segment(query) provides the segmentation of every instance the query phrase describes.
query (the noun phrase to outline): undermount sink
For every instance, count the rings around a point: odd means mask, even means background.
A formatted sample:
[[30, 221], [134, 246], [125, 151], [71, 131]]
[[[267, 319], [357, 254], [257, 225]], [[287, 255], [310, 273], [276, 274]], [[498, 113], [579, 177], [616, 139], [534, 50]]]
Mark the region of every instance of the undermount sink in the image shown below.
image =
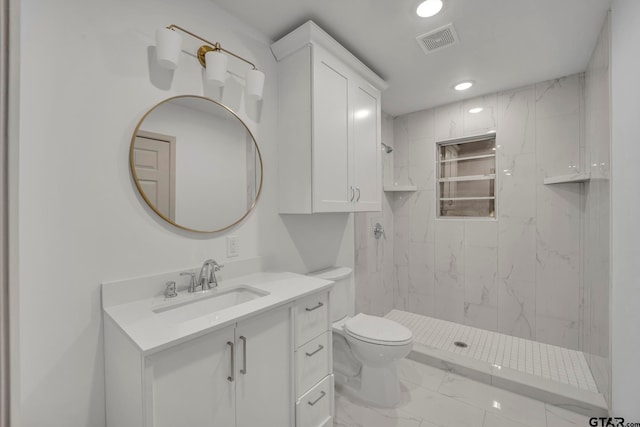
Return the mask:
[[242, 304], [249, 301], [268, 295], [270, 293], [245, 285], [240, 285], [227, 289], [221, 289], [215, 288], [211, 290], [199, 293], [198, 295], [190, 294], [188, 300], [184, 300], [153, 309], [153, 312], [161, 318], [171, 322], [184, 322]]

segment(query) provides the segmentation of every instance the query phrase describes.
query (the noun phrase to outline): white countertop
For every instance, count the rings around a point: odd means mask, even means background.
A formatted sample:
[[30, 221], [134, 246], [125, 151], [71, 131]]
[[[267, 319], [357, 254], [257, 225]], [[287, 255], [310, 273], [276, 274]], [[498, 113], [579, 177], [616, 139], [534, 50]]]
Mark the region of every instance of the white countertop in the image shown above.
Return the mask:
[[166, 299], [162, 296], [152, 296], [120, 304], [103, 307], [105, 315], [112, 319], [139, 348], [143, 354], [147, 355], [232, 324], [265, 311], [285, 304], [310, 294], [331, 288], [333, 282], [308, 276], [286, 273], [257, 273], [228, 280], [222, 281], [216, 289], [220, 291], [239, 285], [248, 285], [261, 291], [268, 292], [267, 295], [216, 312], [183, 322], [170, 322], [157, 315], [153, 310], [167, 304], [206, 297], [209, 292], [188, 294], [181, 292], [175, 299]]

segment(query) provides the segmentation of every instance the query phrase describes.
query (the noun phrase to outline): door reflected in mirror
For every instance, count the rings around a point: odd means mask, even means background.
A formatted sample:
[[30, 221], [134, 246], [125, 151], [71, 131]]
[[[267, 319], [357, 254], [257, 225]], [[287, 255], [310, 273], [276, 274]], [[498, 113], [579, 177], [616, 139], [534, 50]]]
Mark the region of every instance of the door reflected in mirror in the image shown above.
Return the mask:
[[185, 95], [170, 98], [158, 104], [148, 111], [138, 124], [132, 138], [130, 150], [130, 165], [135, 183], [144, 200], [161, 218], [182, 229], [200, 232], [211, 232], [220, 231], [235, 225], [247, 216], [254, 208], [260, 195], [262, 184], [262, 161], [260, 152], [254, 137], [242, 120], [226, 106], [205, 97]]

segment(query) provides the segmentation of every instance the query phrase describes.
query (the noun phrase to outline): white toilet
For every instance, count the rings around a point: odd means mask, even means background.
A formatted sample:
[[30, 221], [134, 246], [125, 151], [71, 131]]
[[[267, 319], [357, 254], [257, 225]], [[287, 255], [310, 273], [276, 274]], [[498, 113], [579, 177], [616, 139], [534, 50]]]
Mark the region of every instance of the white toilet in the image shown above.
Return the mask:
[[396, 361], [408, 355], [412, 347], [413, 335], [409, 329], [393, 321], [383, 318], [360, 313], [354, 315], [354, 286], [351, 269], [346, 267], [334, 267], [329, 269], [315, 272], [309, 275], [335, 282], [330, 298], [330, 307], [333, 325], [333, 352], [334, 372], [337, 386], [365, 401], [383, 407], [392, 407], [400, 400], [400, 392]]

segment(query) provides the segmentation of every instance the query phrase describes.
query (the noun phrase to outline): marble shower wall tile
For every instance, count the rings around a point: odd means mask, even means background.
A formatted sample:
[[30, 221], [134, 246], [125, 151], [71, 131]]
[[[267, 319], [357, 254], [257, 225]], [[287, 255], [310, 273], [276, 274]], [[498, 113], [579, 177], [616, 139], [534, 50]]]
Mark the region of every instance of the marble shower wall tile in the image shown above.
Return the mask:
[[408, 284], [409, 311], [430, 316], [434, 316], [435, 312], [435, 268], [434, 264], [435, 254], [435, 246], [434, 242], [424, 243], [409, 242]]
[[503, 155], [499, 157], [500, 162], [497, 166], [497, 190], [498, 202], [497, 211], [499, 219], [518, 219], [524, 221], [532, 221], [536, 215], [536, 206], [537, 202], [536, 197], [537, 186], [536, 171], [536, 160], [535, 153], [525, 153], [508, 157]]
[[407, 115], [408, 125], [409, 157], [409, 179], [410, 183], [417, 186], [419, 190], [428, 190], [435, 191], [435, 162], [436, 156], [434, 120], [434, 109], [429, 109]]
[[408, 166], [409, 155], [408, 136], [408, 120], [406, 116], [401, 116], [394, 119], [393, 124], [393, 133], [394, 149], [393, 153], [394, 159], [394, 169]]
[[[562, 184], [553, 186], [540, 185], [538, 189], [537, 238], [536, 299], [537, 317], [547, 319], [546, 324], [550, 324], [548, 319], [556, 319], [558, 328], [548, 327], [539, 322], [536, 334], [537, 339], [555, 345], [560, 345], [574, 349], [579, 349], [580, 287], [580, 235], [581, 231], [580, 220], [581, 185]], [[563, 334], [558, 334], [559, 329], [564, 329]]]
[[[470, 99], [463, 101], [463, 136], [471, 136], [485, 134], [490, 131], [496, 131], [497, 127], [497, 115], [498, 111], [497, 104], [497, 95], [494, 94]], [[482, 111], [478, 113], [470, 113], [471, 108], [482, 108]]]
[[576, 171], [582, 172], [580, 164], [581, 154], [581, 113], [583, 77], [579, 74], [537, 84], [536, 89], [536, 148], [539, 179], [550, 176], [572, 173]]
[[435, 240], [435, 217], [436, 213], [435, 202], [435, 191], [431, 190], [427, 191], [418, 190], [411, 198], [409, 202], [409, 242], [429, 242], [433, 243]]
[[497, 331], [498, 317], [498, 291], [497, 280], [498, 244], [497, 221], [466, 221], [465, 226], [465, 280], [465, 293], [464, 306], [465, 324], [492, 331]]
[[[571, 172], [569, 166], [578, 166], [583, 153], [582, 124], [583, 76], [575, 75], [408, 114], [394, 119], [394, 181], [416, 185], [418, 192], [394, 194], [391, 204], [393, 215], [394, 307], [474, 326], [575, 348], [580, 335], [580, 207], [583, 195], [575, 184], [570, 188], [542, 186], [544, 176]], [[496, 129], [496, 173], [497, 217], [486, 221], [437, 219], [436, 190], [436, 142], [485, 133]], [[478, 114], [469, 114], [469, 109], [480, 106], [485, 110]]]
[[408, 182], [412, 185], [416, 185], [419, 190], [424, 190], [435, 191], [436, 181], [436, 147], [433, 137], [427, 137], [410, 141], [409, 151], [410, 151], [409, 167], [408, 176], [409, 174]]
[[[383, 187], [393, 185], [394, 173], [394, 152], [388, 153], [382, 150], [382, 163]], [[395, 148], [394, 133], [394, 118], [383, 111], [382, 116], [381, 131], [382, 129], [381, 141], [387, 145]]]
[[436, 317], [455, 322], [464, 323], [465, 266], [464, 235], [464, 221], [454, 220], [436, 220], [435, 233], [435, 275]]
[[434, 113], [435, 125], [434, 123], [435, 139], [437, 141], [441, 141], [455, 138], [459, 138], [463, 136], [463, 103], [460, 102], [434, 108]]
[[[357, 312], [383, 316], [394, 308], [394, 301], [397, 291], [395, 272], [394, 249], [394, 213], [392, 208], [393, 196], [383, 192], [382, 199], [382, 212], [355, 213], [355, 285], [356, 291], [355, 308]], [[394, 142], [393, 133], [394, 119], [387, 115], [383, 115], [382, 125], [383, 141], [393, 146]], [[387, 166], [383, 168], [383, 174], [393, 173], [393, 168], [388, 163], [393, 161], [393, 154], [382, 154], [383, 167], [387, 161]], [[373, 229], [376, 223], [380, 223], [386, 232], [378, 239], [374, 238]]]
[[498, 160], [505, 159], [508, 164], [514, 156], [535, 153], [535, 121], [536, 115], [535, 92], [535, 86], [531, 85], [523, 88], [502, 92], [498, 96], [498, 125], [499, 129], [496, 135], [498, 148]]
[[499, 302], [498, 313], [498, 332], [504, 333], [524, 338], [535, 339], [536, 287], [536, 230], [534, 220], [524, 221], [517, 219], [502, 218], [498, 223], [498, 238], [499, 252], [498, 269], [499, 285], [498, 298]]

